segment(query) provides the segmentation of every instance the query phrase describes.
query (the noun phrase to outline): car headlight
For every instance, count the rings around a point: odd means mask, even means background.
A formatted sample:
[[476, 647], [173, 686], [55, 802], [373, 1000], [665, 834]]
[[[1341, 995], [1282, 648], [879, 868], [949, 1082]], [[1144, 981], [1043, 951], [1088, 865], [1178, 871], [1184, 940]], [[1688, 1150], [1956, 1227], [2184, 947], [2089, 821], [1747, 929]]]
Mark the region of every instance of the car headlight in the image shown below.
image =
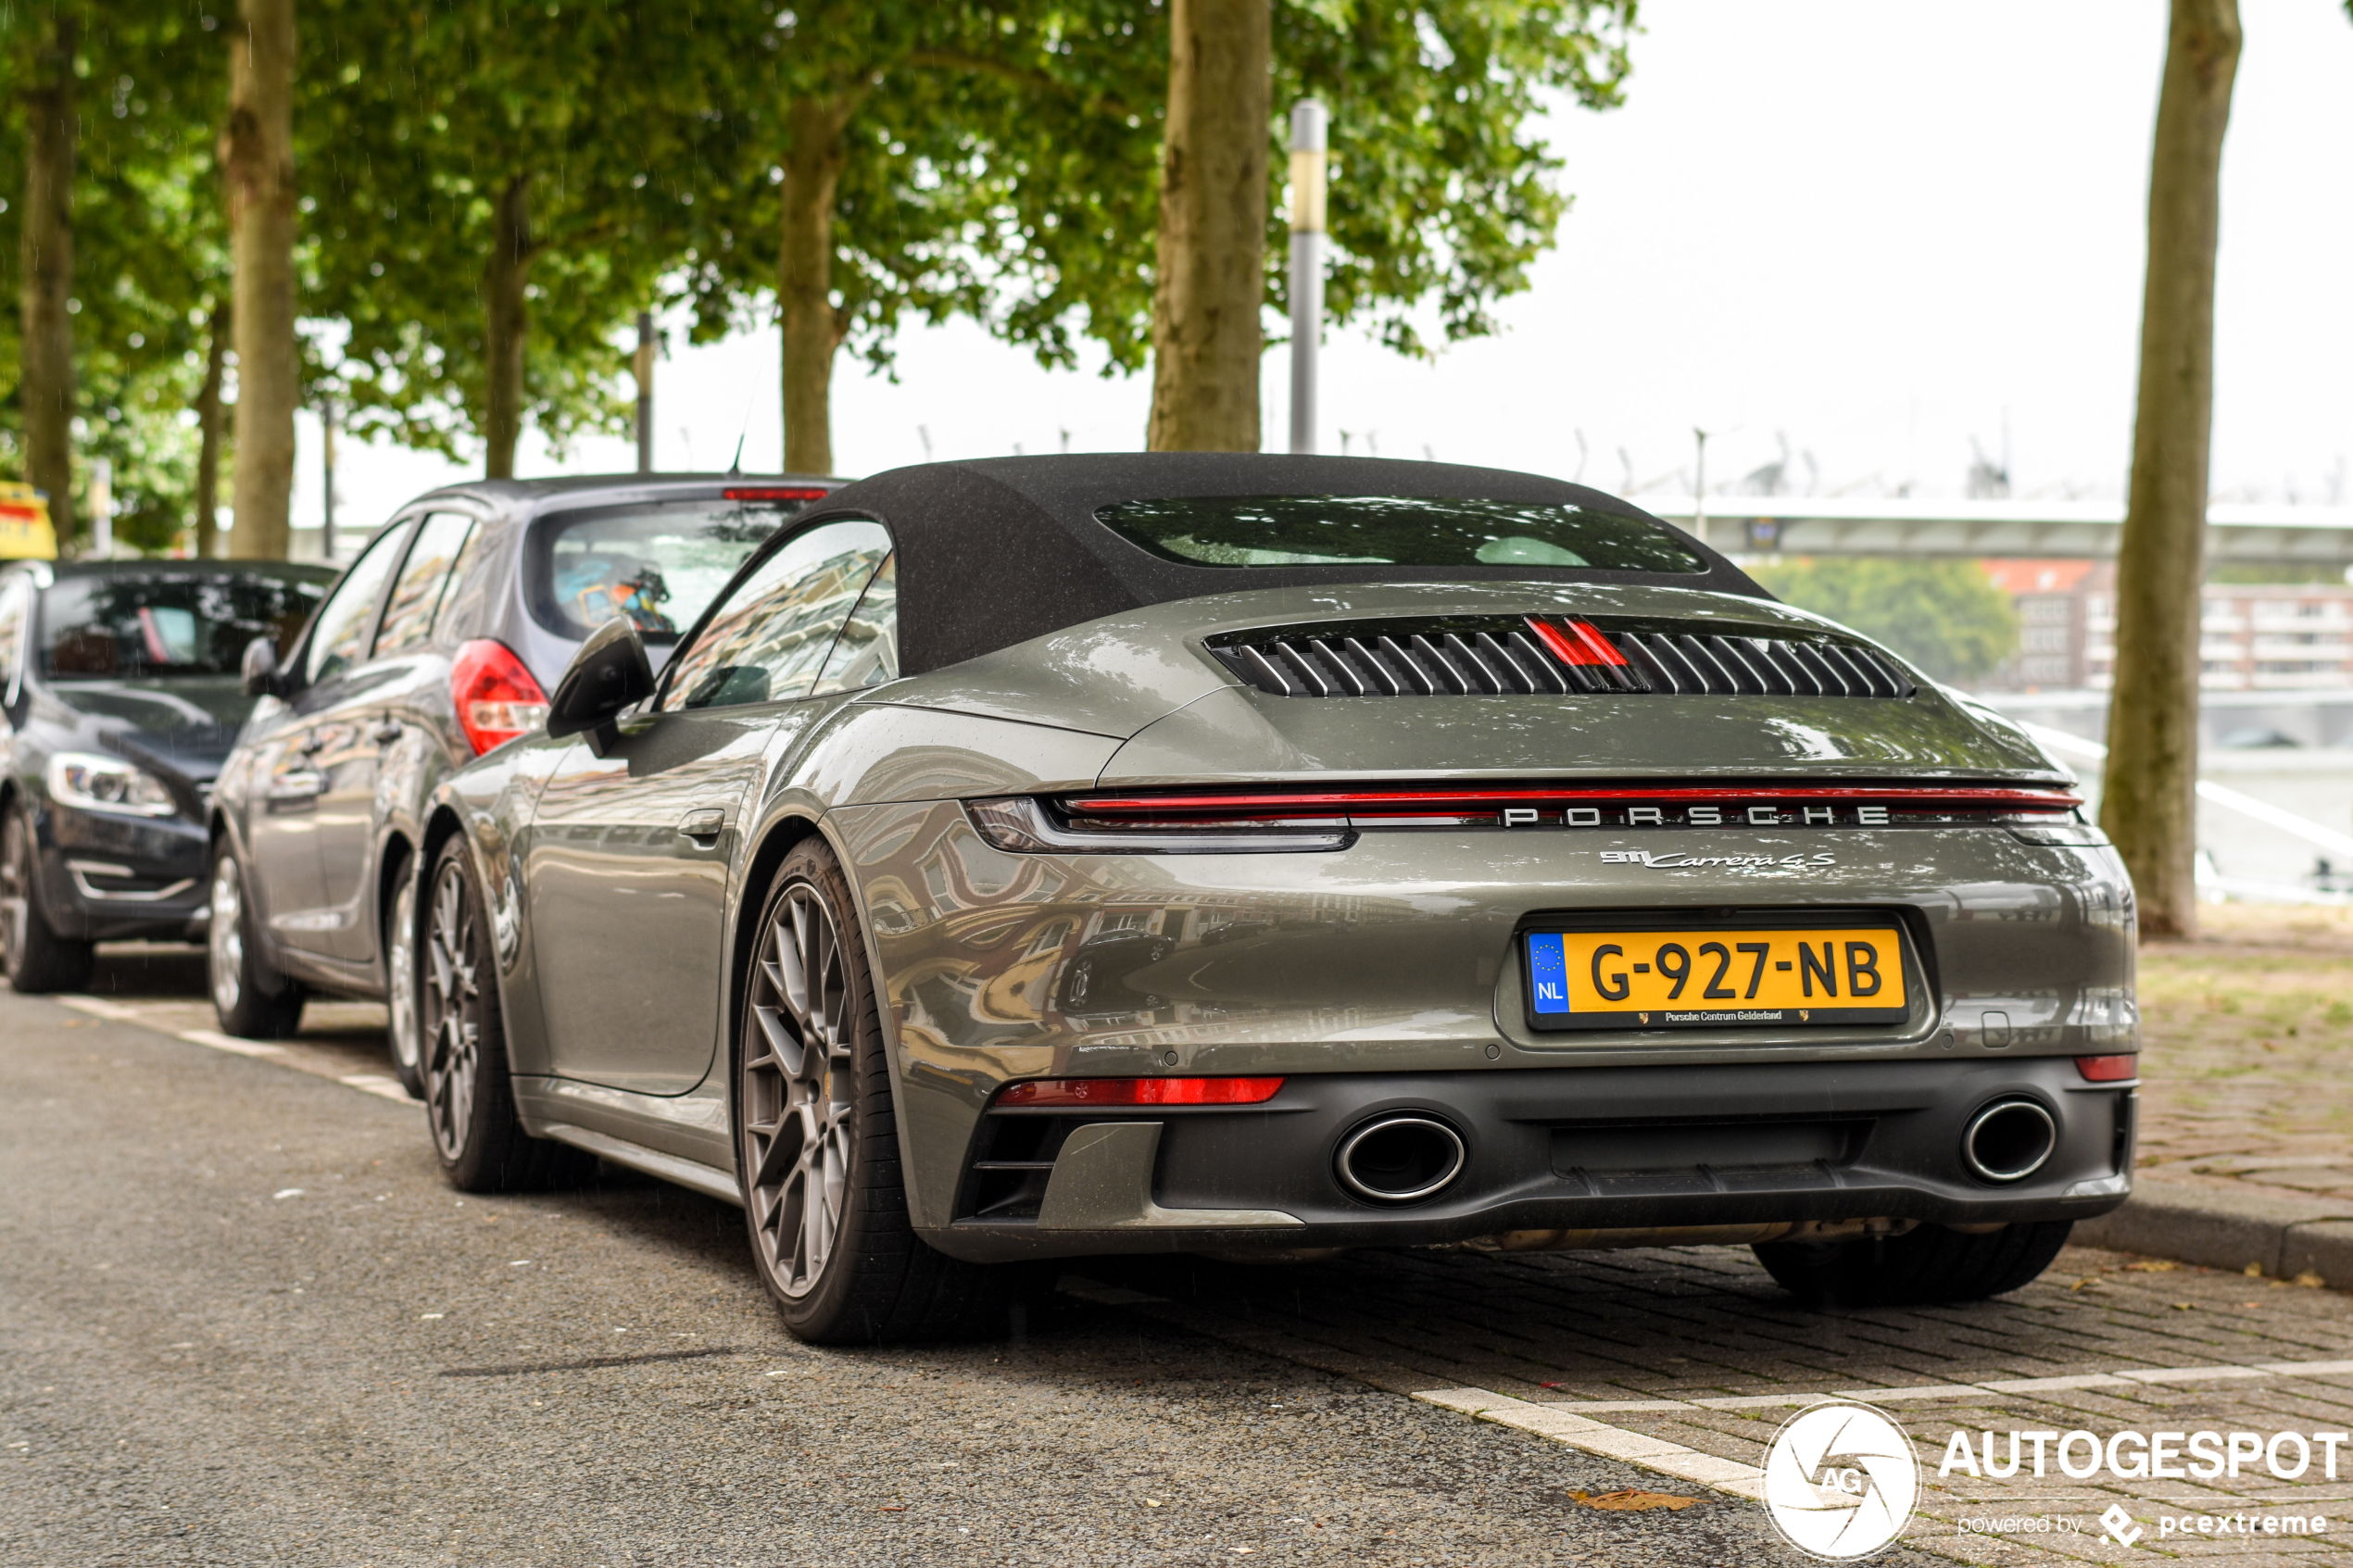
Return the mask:
[[93, 754], [68, 752], [56, 755], [47, 763], [44, 779], [51, 800], [60, 805], [88, 810], [145, 817], [172, 815], [179, 808], [164, 783], [150, 773], [122, 759]]

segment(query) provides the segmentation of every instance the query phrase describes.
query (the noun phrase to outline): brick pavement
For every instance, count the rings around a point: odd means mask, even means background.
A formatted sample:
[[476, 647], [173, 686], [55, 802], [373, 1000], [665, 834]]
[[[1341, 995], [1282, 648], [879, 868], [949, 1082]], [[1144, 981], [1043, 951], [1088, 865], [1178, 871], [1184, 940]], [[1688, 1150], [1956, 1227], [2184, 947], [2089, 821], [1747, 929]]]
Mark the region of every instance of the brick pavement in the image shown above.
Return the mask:
[[[1881, 1403], [1906, 1425], [1931, 1474], [1907, 1545], [1967, 1562], [2118, 1562], [2158, 1549], [2161, 1517], [2187, 1510], [2325, 1516], [2332, 1533], [2302, 1539], [2168, 1538], [2163, 1551], [2249, 1563], [2338, 1562], [2353, 1550], [2353, 1448], [2341, 1452], [2335, 1482], [2312, 1472], [2289, 1483], [2258, 1472], [2206, 1482], [1934, 1475], [1952, 1431], [1997, 1432], [2004, 1458], [2009, 1430], [2080, 1430], [2353, 1431], [2353, 1298], [2342, 1293], [2077, 1248], [2039, 1283], [2001, 1300], [1955, 1308], [1806, 1312], [1780, 1293], [1743, 1248], [1681, 1248], [1590, 1254], [1366, 1253], [1313, 1265], [1266, 1269], [1183, 1258], [1088, 1262], [1081, 1290], [1219, 1338], [1403, 1393], [1468, 1388], [1604, 1422], [1610, 1428], [1755, 1467], [1780, 1423], [1801, 1405], [1832, 1391]], [[2082, 1534], [2000, 1537], [1961, 1534], [1961, 1520], [2020, 1516], [2067, 1520]], [[2131, 1549], [2101, 1537], [2095, 1516], [2119, 1502], [2147, 1534]], [[2038, 1384], [1990, 1391], [1982, 1384]]]

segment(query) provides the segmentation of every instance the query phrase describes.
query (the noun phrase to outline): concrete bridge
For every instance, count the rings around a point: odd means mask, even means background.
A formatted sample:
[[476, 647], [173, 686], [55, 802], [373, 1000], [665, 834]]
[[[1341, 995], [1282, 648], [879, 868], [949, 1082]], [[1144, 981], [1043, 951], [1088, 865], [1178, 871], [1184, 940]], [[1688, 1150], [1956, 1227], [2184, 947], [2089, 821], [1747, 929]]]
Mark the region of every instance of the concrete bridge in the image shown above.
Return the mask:
[[[1705, 541], [1727, 553], [1810, 555], [1849, 554], [2095, 558], [2116, 555], [2123, 519], [2122, 502], [2020, 499], [1710, 495], [1706, 497], [1701, 524]], [[2216, 504], [2208, 508], [2208, 562], [2353, 568], [2353, 507]], [[1656, 516], [1691, 528], [1696, 508], [1691, 495], [1628, 496]]]

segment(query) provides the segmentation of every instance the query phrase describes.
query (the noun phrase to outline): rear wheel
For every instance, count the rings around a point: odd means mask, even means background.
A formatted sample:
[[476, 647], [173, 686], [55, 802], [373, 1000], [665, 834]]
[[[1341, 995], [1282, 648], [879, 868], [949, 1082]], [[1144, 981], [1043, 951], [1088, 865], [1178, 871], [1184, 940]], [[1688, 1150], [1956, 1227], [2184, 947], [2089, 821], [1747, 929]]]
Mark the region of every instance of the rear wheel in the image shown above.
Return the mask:
[[21, 808], [8, 812], [0, 829], [0, 956], [12, 987], [22, 995], [79, 990], [87, 985], [94, 959], [94, 944], [58, 936], [41, 906], [32, 825], [29, 813]]
[[420, 1074], [435, 1150], [447, 1178], [460, 1190], [474, 1192], [525, 1190], [561, 1183], [594, 1163], [575, 1149], [526, 1134], [516, 1111], [503, 1035], [497, 986], [481, 893], [462, 837], [447, 842], [433, 866], [423, 940], [423, 969], [420, 998]]
[[794, 848], [777, 872], [761, 920], [748, 985], [733, 1096], [739, 1173], [750, 1240], [760, 1273], [795, 1336], [818, 1343], [869, 1343], [1002, 1331], [1035, 1273], [1025, 1267], [987, 1267], [950, 1259], [915, 1236], [907, 1210], [890, 1083], [873, 985], [846, 879], [830, 849], [814, 839]]
[[2018, 1290], [2039, 1276], [2055, 1259], [2071, 1233], [2072, 1222], [2018, 1223], [1991, 1233], [1968, 1234], [1928, 1223], [1899, 1236], [1830, 1243], [1771, 1243], [1754, 1246], [1753, 1251], [1775, 1280], [1806, 1305], [1814, 1307], [1867, 1307], [1976, 1300]]
[[262, 956], [255, 936], [240, 866], [229, 843], [217, 845], [209, 897], [208, 962], [209, 987], [221, 1031], [234, 1036], [258, 1039], [287, 1039], [298, 1032], [306, 997], [303, 986], [277, 972]]

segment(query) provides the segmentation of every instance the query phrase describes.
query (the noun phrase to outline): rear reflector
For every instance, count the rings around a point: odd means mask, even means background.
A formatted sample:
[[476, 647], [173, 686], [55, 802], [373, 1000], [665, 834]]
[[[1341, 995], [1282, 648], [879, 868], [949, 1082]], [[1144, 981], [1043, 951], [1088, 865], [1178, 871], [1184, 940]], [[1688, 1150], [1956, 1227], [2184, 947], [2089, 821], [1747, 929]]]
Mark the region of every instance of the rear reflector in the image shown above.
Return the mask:
[[2079, 1073], [2085, 1081], [2099, 1083], [2126, 1081], [2137, 1076], [2137, 1054], [2117, 1054], [2113, 1055], [2078, 1056], [2075, 1060]]
[[452, 697], [459, 724], [476, 756], [522, 734], [533, 733], [545, 726], [548, 707], [547, 698], [531, 672], [507, 646], [492, 638], [468, 642], [458, 650], [451, 671]]
[[1270, 1098], [1283, 1086], [1284, 1077], [1114, 1078], [1029, 1080], [1013, 1083], [1000, 1092], [992, 1102], [995, 1107], [1084, 1107], [1220, 1105], [1259, 1104]]
[[811, 501], [824, 498], [829, 492], [822, 487], [798, 486], [732, 486], [723, 490], [723, 498], [731, 501]]

